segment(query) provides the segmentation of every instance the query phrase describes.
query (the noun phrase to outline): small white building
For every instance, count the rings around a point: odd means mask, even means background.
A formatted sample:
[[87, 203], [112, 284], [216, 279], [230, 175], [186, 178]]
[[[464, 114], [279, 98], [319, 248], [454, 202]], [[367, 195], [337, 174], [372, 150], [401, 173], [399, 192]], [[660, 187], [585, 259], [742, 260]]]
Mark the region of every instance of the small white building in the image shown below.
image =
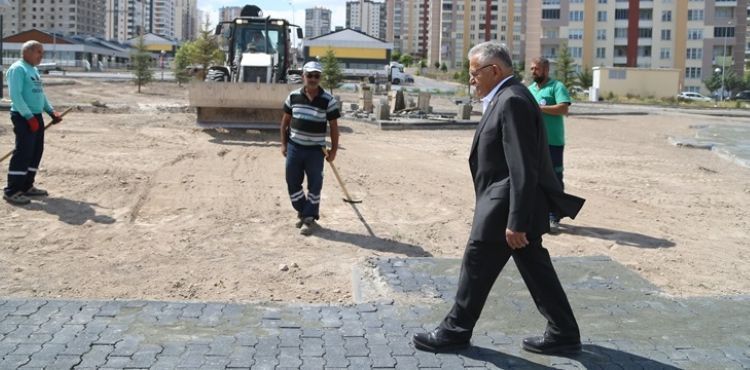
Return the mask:
[[618, 67], [593, 67], [593, 81], [591, 91], [589, 95], [591, 101], [596, 101], [601, 97], [607, 97], [610, 93], [619, 96], [631, 95], [643, 97], [666, 98], [675, 97], [680, 91], [680, 70], [663, 68], [657, 69], [640, 68]]

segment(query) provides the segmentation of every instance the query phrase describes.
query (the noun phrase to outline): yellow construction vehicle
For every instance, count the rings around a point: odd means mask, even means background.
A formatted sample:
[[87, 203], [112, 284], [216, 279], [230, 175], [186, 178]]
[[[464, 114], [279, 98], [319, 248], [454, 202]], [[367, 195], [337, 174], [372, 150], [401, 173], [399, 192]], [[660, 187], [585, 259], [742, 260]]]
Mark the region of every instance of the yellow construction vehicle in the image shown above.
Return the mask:
[[259, 7], [252, 5], [245, 5], [237, 19], [217, 24], [215, 34], [224, 37], [227, 42], [227, 51], [224, 65], [213, 66], [209, 67], [204, 81], [195, 81], [190, 84], [188, 93], [190, 106], [196, 108], [198, 126], [206, 128], [278, 129], [283, 112], [283, 103], [290, 91], [300, 86], [288, 83], [290, 79], [300, 81], [290, 68], [295, 62], [291, 53], [291, 28], [296, 28], [298, 40], [302, 38], [302, 29], [283, 19], [264, 17]]

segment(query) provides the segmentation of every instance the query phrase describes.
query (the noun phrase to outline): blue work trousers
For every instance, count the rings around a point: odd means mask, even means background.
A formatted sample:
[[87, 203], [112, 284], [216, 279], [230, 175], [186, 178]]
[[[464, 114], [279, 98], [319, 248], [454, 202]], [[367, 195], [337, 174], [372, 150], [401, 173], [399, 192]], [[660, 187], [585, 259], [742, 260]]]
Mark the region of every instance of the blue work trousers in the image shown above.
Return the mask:
[[[287, 146], [286, 165], [286, 180], [291, 202], [294, 208], [298, 213], [299, 218], [312, 217], [318, 220], [322, 186], [323, 185], [324, 155], [320, 146], [303, 146], [290, 141]], [[307, 176], [307, 194], [303, 188], [303, 181]]]
[[8, 181], [7, 186], [4, 190], [4, 193], [9, 196], [19, 192], [25, 192], [33, 186], [38, 168], [41, 161], [44, 148], [44, 129], [43, 116], [40, 114], [35, 114], [40, 126], [36, 132], [32, 132], [25, 118], [17, 112], [11, 112], [11, 119], [15, 136], [15, 147], [9, 163]]

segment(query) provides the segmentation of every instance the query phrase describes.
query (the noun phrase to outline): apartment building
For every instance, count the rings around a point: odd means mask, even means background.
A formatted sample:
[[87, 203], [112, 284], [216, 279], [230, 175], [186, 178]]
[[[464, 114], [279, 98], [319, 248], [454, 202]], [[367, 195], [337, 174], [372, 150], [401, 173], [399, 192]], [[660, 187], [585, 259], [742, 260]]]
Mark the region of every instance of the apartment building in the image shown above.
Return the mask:
[[238, 6], [228, 6], [219, 8], [219, 22], [231, 21], [239, 17], [241, 13], [242, 7]]
[[175, 8], [175, 0], [150, 0], [149, 8], [150, 26], [149, 32], [162, 36], [169, 39], [175, 39], [175, 21], [176, 17]]
[[323, 7], [316, 7], [314, 8], [310, 8], [305, 10], [306, 15], [305, 20], [305, 27], [304, 38], [311, 38], [330, 33], [331, 31], [331, 19], [332, 14], [331, 10]]
[[197, 16], [197, 0], [175, 0], [175, 24], [174, 28], [175, 38], [180, 41], [192, 40], [197, 37], [200, 24], [196, 22]]
[[380, 39], [385, 39], [386, 35], [386, 8], [385, 3], [379, 2], [375, 2], [368, 0], [361, 0], [357, 1], [348, 1], [346, 4], [346, 27], [363, 32], [370, 36]]
[[566, 43], [578, 69], [596, 66], [612, 66], [658, 68], [676, 68], [684, 71], [680, 82], [682, 90], [708, 93], [702, 81], [708, 78], [716, 69], [724, 66], [732, 69], [739, 74], [743, 73], [747, 28], [748, 0], [662, 0], [648, 1], [626, 0], [529, 0], [527, 4], [527, 30], [532, 29], [538, 17], [542, 35], [538, 38], [527, 33], [526, 60], [540, 54], [553, 60], [559, 55], [561, 45]]
[[105, 23], [106, 7], [105, 0], [80, 0], [73, 2], [52, 2], [13, 0], [7, 0], [7, 6], [1, 10], [4, 17], [3, 28], [4, 35], [12, 35], [26, 30], [35, 29], [62, 34], [77, 35], [88, 35], [100, 37], [105, 37], [106, 33]]
[[394, 50], [402, 54], [409, 54], [421, 58], [425, 58], [431, 63], [440, 59], [440, 20], [442, 5], [442, 1], [416, 0], [386, 0], [386, 16], [387, 22], [386, 41], [393, 43]]
[[515, 62], [523, 62], [525, 54], [525, 37], [524, 26], [527, 12], [525, 0], [509, 0], [502, 2], [490, 0], [443, 0], [441, 5], [439, 46], [440, 50], [440, 62], [445, 64], [449, 67], [458, 67], [462, 65], [471, 46], [487, 41], [496, 41], [506, 44], [511, 52], [511, 56]]

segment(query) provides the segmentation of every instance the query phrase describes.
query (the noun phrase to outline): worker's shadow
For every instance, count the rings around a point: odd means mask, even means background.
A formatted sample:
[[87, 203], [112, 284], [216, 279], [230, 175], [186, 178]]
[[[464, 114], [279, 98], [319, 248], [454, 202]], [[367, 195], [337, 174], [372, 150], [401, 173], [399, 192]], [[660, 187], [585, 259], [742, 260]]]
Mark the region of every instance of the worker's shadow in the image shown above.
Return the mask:
[[[620, 350], [608, 348], [591, 344], [584, 344], [581, 353], [557, 356], [569, 359], [571, 363], [567, 364], [559, 360], [555, 361], [560, 365], [569, 365], [565, 368], [578, 368], [577, 361], [586, 369], [618, 369], [627, 368], [678, 370], [678, 367]], [[455, 353], [461, 356], [491, 364], [498, 368], [547, 369], [554, 369], [555, 367], [538, 364], [517, 356], [501, 352], [491, 348], [481, 347], [472, 347]]]
[[212, 137], [209, 142], [222, 145], [243, 146], [266, 147], [280, 147], [280, 139], [278, 131], [266, 130], [229, 129], [223, 129], [219, 130], [213, 129], [204, 130], [204, 132]]
[[115, 219], [105, 215], [97, 215], [94, 207], [98, 207], [98, 204], [71, 200], [63, 198], [47, 197], [40, 197], [24, 208], [35, 211], [42, 211], [58, 216], [59, 220], [71, 225], [82, 225], [90, 220], [97, 223], [106, 224], [111, 224], [115, 223]]
[[433, 255], [418, 246], [399, 242], [394, 240], [380, 238], [374, 234], [373, 230], [364, 218], [354, 203], [350, 205], [366, 229], [368, 233], [367, 235], [344, 232], [322, 227], [314, 235], [323, 239], [347, 243], [368, 249], [382, 252], [395, 253], [411, 257], [430, 257]]
[[613, 241], [621, 245], [642, 248], [649, 248], [653, 249], [674, 247], [676, 244], [670, 240], [648, 236], [643, 234], [632, 232], [595, 227], [568, 225], [560, 224], [560, 231], [565, 233], [590, 237]]

